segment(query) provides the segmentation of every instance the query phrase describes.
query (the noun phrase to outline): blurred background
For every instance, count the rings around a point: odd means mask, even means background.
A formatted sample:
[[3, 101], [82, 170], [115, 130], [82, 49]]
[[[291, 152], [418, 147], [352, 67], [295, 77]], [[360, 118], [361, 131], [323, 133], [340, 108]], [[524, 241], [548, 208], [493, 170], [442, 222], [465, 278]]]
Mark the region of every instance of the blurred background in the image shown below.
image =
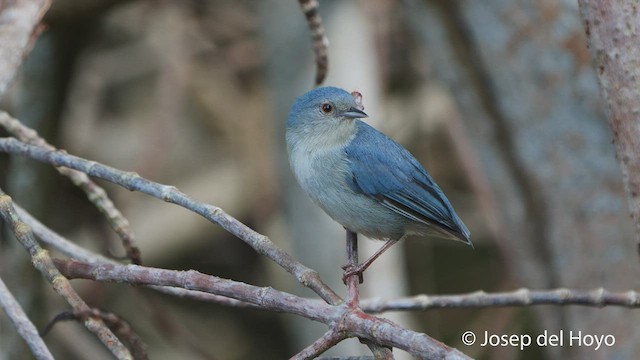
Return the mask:
[[[362, 297], [396, 297], [412, 295], [557, 288], [628, 290], [638, 285], [638, 258], [619, 170], [575, 0], [503, 1], [392, 0], [320, 1], [320, 9], [329, 40], [329, 76], [325, 84], [361, 91], [368, 122], [408, 148], [436, 179], [470, 229], [475, 248], [436, 239], [411, 238], [384, 254], [365, 274]], [[286, 157], [283, 128], [293, 99], [312, 88], [315, 70], [309, 30], [297, 1], [54, 0], [43, 32], [0, 105], [51, 143], [74, 154], [174, 186], [196, 199], [216, 205], [287, 250], [316, 271], [342, 295], [341, 267], [345, 262], [344, 231], [306, 198], [293, 179]], [[74, 280], [75, 285], [88, 304], [121, 315], [146, 342], [151, 359], [286, 359], [324, 334], [325, 326], [284, 314], [232, 308], [169, 297], [147, 289]], [[481, 359], [632, 359], [640, 350], [639, 314], [627, 308], [540, 307], [530, 308], [439, 310], [383, 315]], [[224, 231], [181, 208], [101, 182], [133, 226], [145, 265], [175, 269], [189, 269], [306, 296], [315, 296], [293, 280], [291, 276]], [[0, 186], [18, 203], [50, 227], [82, 246], [115, 257], [124, 255], [116, 235], [81, 192], [49, 166], [0, 154]], [[0, 235], [0, 273], [39, 329], [66, 307], [32, 267], [25, 251], [4, 230]], [[537, 334], [562, 330], [616, 336], [616, 345], [594, 351], [592, 347], [498, 347], [464, 346], [459, 337], [467, 330], [500, 334]], [[59, 324], [44, 338], [58, 359], [107, 359], [111, 356], [80, 324], [69, 322]], [[0, 313], [0, 359], [28, 359], [31, 355], [4, 315]], [[346, 341], [329, 354], [347, 355], [367, 354], [367, 349], [356, 341]], [[362, 259], [382, 244], [361, 238]], [[409, 358], [396, 349], [397, 359]]]

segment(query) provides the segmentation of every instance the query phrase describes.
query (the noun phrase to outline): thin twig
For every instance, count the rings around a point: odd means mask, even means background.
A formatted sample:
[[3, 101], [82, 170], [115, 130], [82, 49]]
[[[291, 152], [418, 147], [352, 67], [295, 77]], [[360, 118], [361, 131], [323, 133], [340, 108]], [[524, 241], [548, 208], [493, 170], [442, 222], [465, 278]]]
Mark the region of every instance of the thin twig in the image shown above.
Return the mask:
[[317, 0], [299, 0], [300, 5], [310, 28], [312, 37], [312, 42], [316, 64], [316, 70], [315, 85], [317, 86], [321, 85], [324, 81], [328, 72], [328, 49], [329, 41], [325, 34], [325, 30], [322, 23], [322, 20], [318, 12], [319, 5]]
[[455, 295], [420, 295], [412, 297], [386, 300], [378, 298], [361, 301], [361, 307], [365, 312], [374, 314], [389, 311], [411, 311], [441, 308], [476, 308], [543, 305], [576, 305], [596, 307], [613, 306], [621, 306], [631, 308], [640, 308], [640, 293], [633, 290], [617, 293], [608, 291], [602, 288], [584, 291], [562, 288], [546, 291], [534, 291], [527, 289], [520, 289], [512, 292], [488, 293], [481, 291], [467, 294]]
[[[114, 231], [120, 238], [128, 258], [135, 264], [141, 265], [141, 254], [139, 249], [135, 244], [135, 237], [128, 221], [116, 207], [107, 194], [105, 190], [94, 182], [85, 173], [64, 167], [57, 167], [57, 170], [63, 175], [67, 177], [86, 194], [88, 198], [94, 205], [106, 218], [109, 224]], [[0, 109], [0, 126], [4, 127], [8, 132], [23, 142], [53, 151], [57, 149], [49, 144], [42, 138], [38, 135], [36, 131], [27, 127], [19, 121]]]
[[[41, 248], [34, 238], [31, 230], [29, 226], [23, 222], [14, 209], [11, 198], [0, 190], [0, 214], [12, 231], [17, 239], [25, 248], [31, 257], [34, 267], [41, 272], [47, 281], [51, 284], [53, 289], [76, 311], [84, 312], [89, 311], [89, 307], [79, 295], [74, 290], [67, 279], [58, 270], [53, 263], [51, 258], [47, 250]], [[128, 350], [102, 321], [95, 319], [87, 319], [84, 323], [86, 328], [95, 334], [106, 347], [119, 359], [133, 359]]]
[[41, 241], [41, 242], [50, 246], [54, 249], [66, 255], [86, 262], [95, 263], [117, 263], [116, 261], [90, 251], [63, 237], [47, 227], [18, 205], [14, 203], [14, 207], [18, 215], [26, 224], [30, 226], [32, 231]]
[[132, 354], [135, 360], [144, 360], [148, 359], [146, 346], [139, 336], [133, 330], [129, 324], [123, 319], [114, 313], [106, 312], [96, 309], [89, 309], [89, 312], [66, 311], [59, 314], [40, 332], [44, 337], [59, 321], [68, 321], [73, 320], [82, 322], [89, 318], [100, 319], [113, 331], [122, 339], [124, 340], [132, 351]]
[[378, 344], [364, 338], [359, 338], [360, 342], [364, 344], [369, 348], [373, 355], [375, 360], [393, 360], [395, 359], [391, 348], [378, 345]]
[[53, 360], [54, 358], [39, 334], [36, 328], [24, 312], [22, 308], [10, 292], [0, 277], [0, 305], [3, 309], [19, 334], [26, 342], [35, 358], [39, 360]]
[[218, 207], [193, 200], [173, 186], [164, 185], [146, 179], [133, 172], [125, 172], [93, 161], [89, 161], [60, 151], [53, 151], [27, 144], [13, 138], [0, 138], [0, 151], [18, 154], [56, 166], [65, 166], [113, 183], [132, 191], [138, 191], [157, 198], [186, 208], [202, 216], [209, 221], [219, 225], [227, 231], [244, 241], [259, 253], [271, 259], [295, 277], [300, 283], [316, 292], [321, 298], [331, 304], [340, 304], [342, 300], [329, 286], [324, 283], [317, 272], [303, 265], [275, 244], [267, 237], [254, 231], [250, 228], [228, 214]]
[[334, 346], [341, 341], [346, 338], [346, 335], [336, 331], [333, 328], [328, 331], [325, 334], [310, 345], [289, 359], [292, 360], [296, 360], [315, 359], [319, 355], [323, 353]]

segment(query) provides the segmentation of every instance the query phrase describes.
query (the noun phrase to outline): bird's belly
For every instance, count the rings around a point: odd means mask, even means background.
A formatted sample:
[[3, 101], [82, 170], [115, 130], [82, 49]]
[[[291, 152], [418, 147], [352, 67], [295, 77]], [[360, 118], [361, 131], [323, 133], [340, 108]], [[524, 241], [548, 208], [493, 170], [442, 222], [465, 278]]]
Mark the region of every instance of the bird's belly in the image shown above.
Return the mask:
[[329, 157], [321, 159], [307, 159], [298, 163], [294, 170], [301, 186], [312, 199], [317, 204], [333, 219], [348, 229], [374, 239], [398, 239], [403, 235], [407, 226], [407, 219], [380, 204], [377, 200], [362, 194], [356, 193], [347, 185], [346, 177], [350, 175], [350, 170], [346, 161]]
[[348, 229], [374, 239], [398, 239], [405, 233], [405, 229], [407, 225], [407, 219], [385, 207], [375, 200], [364, 195], [354, 193], [350, 197], [342, 194], [341, 201], [328, 206], [321, 206], [330, 217]]

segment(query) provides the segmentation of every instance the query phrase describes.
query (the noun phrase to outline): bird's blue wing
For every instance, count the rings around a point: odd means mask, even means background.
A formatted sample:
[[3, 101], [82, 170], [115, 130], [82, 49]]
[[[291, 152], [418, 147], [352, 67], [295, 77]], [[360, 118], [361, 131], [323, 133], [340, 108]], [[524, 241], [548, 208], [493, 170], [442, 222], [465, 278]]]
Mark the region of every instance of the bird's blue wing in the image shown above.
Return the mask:
[[408, 151], [394, 141], [363, 122], [358, 122], [358, 132], [350, 144], [345, 148], [351, 171], [350, 177], [347, 181], [353, 190], [376, 199], [385, 206], [410, 219], [429, 225], [435, 225], [463, 241], [468, 242], [469, 232], [457, 215], [442, 191], [420, 164]]

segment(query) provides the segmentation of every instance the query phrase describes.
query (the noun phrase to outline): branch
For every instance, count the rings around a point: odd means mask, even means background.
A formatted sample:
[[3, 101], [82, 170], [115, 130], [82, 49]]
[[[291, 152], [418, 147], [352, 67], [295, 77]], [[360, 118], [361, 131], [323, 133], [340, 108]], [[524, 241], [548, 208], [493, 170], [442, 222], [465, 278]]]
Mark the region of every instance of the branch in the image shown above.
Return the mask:
[[25, 340], [35, 358], [39, 360], [55, 359], [52, 355], [35, 327], [24, 312], [22, 308], [10, 292], [0, 277], [0, 305], [3, 309], [21, 337]]
[[47, 227], [36, 219], [19, 205], [14, 204], [14, 207], [18, 215], [31, 229], [34, 234], [44, 243], [66, 255], [86, 262], [95, 263], [117, 263], [116, 261], [90, 251], [63, 237]]
[[44, 336], [59, 322], [73, 320], [82, 322], [89, 318], [93, 318], [100, 319], [122, 339], [129, 347], [132, 351], [133, 358], [137, 360], [147, 360], [148, 356], [146, 346], [142, 340], [133, 330], [127, 322], [114, 313], [104, 312], [97, 309], [89, 309], [87, 313], [82, 313], [74, 311], [65, 311], [57, 315], [40, 333]]
[[322, 23], [322, 20], [318, 12], [319, 5], [317, 0], [299, 0], [300, 5], [310, 28], [312, 37], [312, 42], [316, 64], [316, 70], [315, 85], [317, 86], [321, 85], [324, 81], [328, 72], [328, 48], [329, 42], [325, 34], [325, 30]]
[[167, 286], [199, 291], [231, 298], [260, 306], [264, 310], [286, 312], [302, 316], [315, 321], [331, 318], [331, 309], [328, 305], [318, 301], [298, 297], [294, 295], [267, 287], [260, 287], [235, 281], [204, 274], [194, 270], [180, 271], [155, 268], [133, 265], [105, 264], [92, 264], [71, 260], [54, 259], [55, 264], [60, 271], [71, 279], [82, 278], [96, 281], [123, 282], [135, 285], [146, 285]]
[[266, 310], [290, 313], [329, 325], [331, 329], [346, 334], [346, 337], [356, 337], [365, 338], [383, 346], [399, 348], [421, 358], [430, 359], [469, 359], [465, 355], [424, 334], [405, 329], [385, 319], [377, 318], [343, 304], [336, 306], [300, 297], [268, 287], [264, 288], [200, 273], [196, 271], [178, 271], [131, 265], [91, 264], [68, 260], [55, 259], [55, 264], [63, 274], [71, 278], [80, 278], [98, 281], [123, 282], [134, 285], [147, 285], [170, 286], [220, 295], [256, 305]]
[[343, 340], [347, 337], [346, 335], [334, 330], [335, 329], [330, 329], [320, 338], [306, 348], [301, 351], [297, 354], [290, 358], [290, 360], [295, 360], [316, 359], [319, 355], [323, 353]]
[[[11, 198], [0, 190], [0, 215], [11, 229], [17, 239], [27, 250], [34, 266], [45, 278], [50, 283], [52, 287], [75, 311], [82, 312], [86, 312], [91, 309], [74, 290], [67, 279], [58, 271], [47, 251], [41, 248], [34, 238], [30, 228], [21, 219], [17, 214], [13, 206]], [[131, 354], [111, 331], [105, 325], [102, 321], [90, 318], [84, 321], [85, 327], [96, 335], [107, 348], [119, 359], [132, 359]]]
[[0, 97], [4, 94], [15, 75], [26, 53], [30, 50], [30, 46], [34, 41], [34, 35], [37, 31], [37, 26], [43, 16], [50, 6], [50, 0], [15, 0], [7, 2], [0, 2]]
[[[376, 314], [391, 311], [420, 311], [443, 308], [469, 308], [550, 305], [574, 305], [598, 307], [611, 306], [619, 306], [631, 308], [640, 308], [640, 293], [633, 290], [615, 293], [602, 288], [583, 291], [563, 288], [559, 289], [540, 291], [534, 291], [527, 289], [521, 289], [509, 292], [493, 293], [487, 293], [480, 291], [466, 294], [450, 295], [423, 295], [394, 299], [373, 298], [360, 300], [360, 307], [365, 313]], [[118, 264], [117, 262], [85, 249], [59, 235], [41, 223], [20, 207], [16, 206], [17, 213], [32, 229], [34, 233], [41, 241], [68, 256], [88, 263], [105, 263]], [[260, 308], [259, 306], [213, 294], [172, 287], [152, 286], [154, 290], [177, 297], [215, 303], [227, 306], [240, 307]]]
[[597, 73], [603, 98], [607, 101], [609, 123], [612, 131], [617, 157], [621, 167], [631, 215], [636, 228], [636, 240], [640, 244], [640, 112], [638, 106], [640, 94], [640, 25], [638, 14], [638, 2], [634, 0], [579, 0], [580, 12], [583, 19], [589, 47]]
[[[88, 198], [94, 205], [106, 218], [109, 224], [114, 231], [120, 238], [128, 258], [135, 264], [141, 264], [141, 256], [139, 248], [135, 244], [135, 237], [128, 221], [115, 206], [115, 205], [107, 195], [105, 190], [94, 182], [84, 173], [64, 167], [57, 167], [57, 170], [63, 175], [67, 177], [86, 194]], [[57, 149], [49, 144], [42, 138], [38, 135], [36, 131], [25, 126], [22, 123], [5, 112], [0, 110], [0, 126], [4, 127], [8, 132], [23, 142], [53, 151]]]
[[386, 300], [380, 298], [363, 300], [360, 304], [364, 312], [371, 313], [379, 313], [387, 311], [406, 311], [425, 310], [439, 308], [475, 308], [542, 305], [577, 305], [597, 307], [612, 306], [621, 306], [631, 308], [640, 308], [640, 294], [633, 290], [617, 293], [610, 292], [602, 288], [586, 291], [574, 290], [563, 288], [554, 290], [540, 291], [532, 291], [528, 289], [521, 289], [511, 292], [493, 293], [489, 294], [482, 291], [467, 294], [455, 295], [421, 295], [405, 298]]
[[317, 272], [301, 264], [272, 242], [269, 238], [254, 231], [216, 206], [196, 201], [192, 199], [174, 187], [153, 182], [144, 178], [133, 172], [125, 172], [93, 161], [89, 161], [60, 151], [53, 151], [30, 145], [11, 138], [0, 138], [0, 151], [22, 155], [40, 161], [56, 166], [64, 166], [113, 183], [132, 191], [138, 191], [157, 198], [186, 208], [200, 215], [241, 239], [259, 253], [271, 259], [295, 277], [300, 283], [316, 292], [321, 298], [331, 304], [341, 303], [342, 299], [330, 288], [324, 283]]
[[[564, 289], [560, 289], [545, 291], [533, 291], [526, 289], [521, 289], [516, 291], [488, 294], [483, 292], [455, 295], [420, 295], [408, 298], [392, 299], [384, 299], [378, 298], [361, 300], [360, 306], [364, 312], [373, 314], [389, 311], [421, 311], [440, 308], [470, 308], [545, 305], [577, 305], [598, 307], [611, 306], [622, 306], [632, 308], [640, 308], [640, 293], [633, 291], [615, 293], [602, 289], [583, 291]], [[67, 255], [86, 262], [119, 264], [112, 260], [93, 253], [78, 246], [49, 229], [21, 209], [17, 208], [19, 214], [33, 229], [35, 234], [45, 243]], [[264, 308], [259, 305], [211, 293], [176, 287], [158, 286], [149, 286], [155, 290], [178, 297], [238, 307]], [[316, 303], [316, 300], [304, 299]]]
[[[69, 257], [88, 263], [98, 263], [119, 265], [119, 263], [113, 260], [85, 249], [72, 242], [53, 231], [33, 217], [18, 205], [14, 205], [19, 216], [23, 219], [25, 223], [31, 227], [34, 234], [44, 243], [50, 246], [54, 249]], [[222, 296], [184, 289], [171, 287], [151, 286], [149, 287], [155, 290], [167, 294], [181, 298], [187, 298], [199, 301], [205, 301], [227, 306], [249, 308], [259, 308], [258, 306]]]
[[[391, 311], [420, 311], [443, 308], [469, 308], [550, 305], [574, 305], [598, 307], [611, 306], [619, 306], [631, 308], [640, 308], [640, 293], [633, 290], [615, 293], [602, 288], [583, 291], [563, 288], [559, 289], [540, 291], [534, 291], [527, 289], [519, 289], [511, 292], [487, 293], [480, 291], [466, 294], [450, 295], [423, 295], [394, 299], [373, 298], [360, 300], [360, 307], [365, 313], [376, 314]], [[118, 264], [117, 262], [85, 249], [59, 235], [41, 223], [27, 212], [16, 205], [16, 210], [18, 214], [32, 229], [34, 233], [41, 241], [68, 256], [85, 262]], [[215, 303], [227, 306], [259, 308], [259, 306], [221, 296], [203, 292], [171, 287], [152, 286], [156, 290], [177, 297]]]

